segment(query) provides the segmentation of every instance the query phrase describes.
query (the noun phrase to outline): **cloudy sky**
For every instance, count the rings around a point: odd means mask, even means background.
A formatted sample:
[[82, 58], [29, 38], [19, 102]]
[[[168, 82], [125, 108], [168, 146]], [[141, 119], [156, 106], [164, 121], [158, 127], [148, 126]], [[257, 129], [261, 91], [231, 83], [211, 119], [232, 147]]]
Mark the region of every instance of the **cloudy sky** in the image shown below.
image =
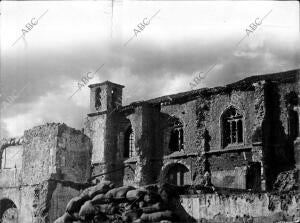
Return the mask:
[[[69, 98], [78, 88], [78, 81], [88, 73], [96, 71], [99, 66], [104, 65], [90, 80], [88, 84], [100, 82], [107, 80], [124, 85], [124, 105], [136, 100], [148, 99], [164, 95], [190, 90], [190, 84], [199, 72], [206, 72], [211, 66], [216, 65], [197, 87], [213, 87], [233, 82], [248, 76], [282, 71], [300, 68], [299, 19], [299, 2], [253, 2], [230, 1], [224, 2], [182, 1], [113, 1], [97, 1], [29, 2], [1, 2], [0, 28], [1, 40], [1, 86], [0, 90], [1, 110], [1, 138], [22, 135], [24, 130], [48, 122], [63, 122], [80, 130], [83, 126], [83, 121], [89, 111], [89, 87], [82, 87], [70, 100]], [[134, 29], [138, 30], [137, 25], [143, 22], [150, 23], [134, 35]], [[249, 25], [256, 21], [261, 24], [247, 34], [246, 29], [251, 30]], [[32, 27], [26, 28], [26, 23], [34, 22]]]

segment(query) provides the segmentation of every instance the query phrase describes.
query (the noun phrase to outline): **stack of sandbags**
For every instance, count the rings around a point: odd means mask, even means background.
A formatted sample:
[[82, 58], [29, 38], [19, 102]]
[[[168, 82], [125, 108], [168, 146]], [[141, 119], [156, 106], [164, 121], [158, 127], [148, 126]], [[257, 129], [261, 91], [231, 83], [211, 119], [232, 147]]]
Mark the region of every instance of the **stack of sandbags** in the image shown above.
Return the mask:
[[296, 169], [295, 169], [279, 173], [274, 184], [273, 185], [273, 189], [276, 191], [282, 192], [286, 192], [299, 189], [299, 185], [297, 183], [298, 170]]
[[66, 208], [66, 213], [54, 222], [57, 223], [73, 223], [78, 222], [84, 223], [121, 222], [136, 222], [134, 223], [143, 222], [172, 222], [176, 219], [173, 211], [171, 210], [173, 206], [169, 204], [173, 197], [175, 197], [178, 192], [176, 190], [177, 186], [163, 185], [159, 187], [153, 185], [137, 189], [131, 186], [124, 186], [116, 188], [114, 186], [110, 181], [104, 181], [83, 191], [81, 195], [70, 200]]

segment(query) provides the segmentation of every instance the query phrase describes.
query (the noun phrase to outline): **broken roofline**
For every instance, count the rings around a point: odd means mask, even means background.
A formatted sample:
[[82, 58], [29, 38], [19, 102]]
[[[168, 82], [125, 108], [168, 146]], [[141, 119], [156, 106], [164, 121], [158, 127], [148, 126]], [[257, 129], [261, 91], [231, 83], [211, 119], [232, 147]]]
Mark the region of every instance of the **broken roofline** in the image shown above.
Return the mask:
[[222, 92], [226, 92], [230, 93], [233, 90], [249, 90], [253, 89], [253, 84], [262, 81], [272, 81], [282, 83], [286, 83], [299, 81], [300, 73], [300, 69], [291, 70], [280, 72], [260, 75], [256, 75], [245, 78], [236, 82], [231, 83], [224, 86], [219, 86], [211, 88], [202, 88], [185, 92], [169, 95], [159, 97], [143, 101], [135, 101], [128, 105], [119, 108], [118, 111], [127, 111], [134, 108], [142, 105], [143, 104], [150, 104], [154, 105], [167, 102], [178, 102], [182, 101], [183, 102], [187, 100], [192, 100], [201, 95], [208, 95], [217, 94]]

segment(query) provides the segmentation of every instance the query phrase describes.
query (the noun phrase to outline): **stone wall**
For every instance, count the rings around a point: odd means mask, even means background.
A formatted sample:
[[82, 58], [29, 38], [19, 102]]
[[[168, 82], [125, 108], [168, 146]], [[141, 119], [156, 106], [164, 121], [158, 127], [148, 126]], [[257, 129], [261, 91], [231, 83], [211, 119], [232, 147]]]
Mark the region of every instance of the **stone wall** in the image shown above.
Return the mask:
[[104, 153], [106, 133], [106, 114], [102, 114], [104, 115], [90, 117], [86, 120], [84, 132], [89, 136], [92, 141], [93, 146], [92, 157], [92, 163], [99, 163], [104, 162]]
[[48, 223], [53, 222], [53, 219], [60, 215], [61, 208], [66, 205], [70, 198], [76, 196], [80, 190], [87, 186], [90, 179], [91, 169], [91, 144], [89, 138], [80, 131], [70, 128], [63, 124], [53, 123], [35, 127], [25, 131], [24, 135], [21, 139], [1, 140], [0, 145], [0, 155], [4, 149], [12, 147], [23, 150], [21, 163], [22, 165], [15, 168], [5, 169], [0, 169], [0, 204], [10, 202], [16, 207], [18, 222], [27, 223]]
[[[182, 162], [189, 171], [183, 175], [185, 183], [198, 184], [194, 180], [197, 167], [194, 162], [201, 153], [207, 154], [209, 164], [207, 168], [211, 173], [214, 183], [219, 186], [247, 189], [271, 189], [272, 183], [279, 172], [292, 168], [294, 164], [291, 128], [292, 124], [286, 97], [292, 93], [299, 94], [295, 77], [300, 74], [298, 70], [283, 73], [250, 77], [223, 87], [201, 89], [162, 97], [145, 101], [139, 101], [122, 107], [110, 115], [111, 107], [107, 106], [115, 101], [109, 96], [110, 88], [104, 87], [113, 84], [108, 82], [94, 85], [102, 88], [104, 101], [102, 109], [88, 115], [90, 127], [87, 131], [93, 142], [93, 156], [98, 163], [94, 165], [94, 175], [109, 172], [110, 179], [119, 185], [133, 183], [137, 185], [157, 182], [161, 177], [164, 167], [170, 162]], [[223, 145], [223, 127], [222, 116], [227, 109], [232, 107], [236, 108], [242, 116], [243, 126], [243, 142], [227, 146]], [[182, 124], [184, 143], [182, 151], [171, 151], [169, 145], [172, 127], [170, 123], [172, 119], [178, 119]], [[123, 157], [124, 145], [124, 133], [130, 124], [135, 134], [135, 147], [137, 156], [129, 159]], [[134, 172], [125, 167], [127, 162], [135, 168]], [[93, 90], [90, 97], [95, 97]], [[91, 101], [93, 107], [94, 100]]]
[[2, 201], [8, 200], [14, 203], [14, 204], [17, 208], [18, 222], [27, 223], [33, 223], [33, 193], [34, 187], [26, 187], [18, 188], [12, 187], [8, 187], [6, 188], [0, 188], [0, 203], [2, 203]]
[[300, 219], [300, 196], [296, 193], [278, 195], [265, 193], [257, 194], [246, 193], [226, 195], [218, 194], [217, 194], [185, 195], [181, 196], [180, 201], [186, 212], [196, 220], [199, 222], [216, 223], [224, 222], [233, 223], [237, 222], [242, 223], [242, 222], [261, 223], [270, 223], [282, 221], [290, 221]]

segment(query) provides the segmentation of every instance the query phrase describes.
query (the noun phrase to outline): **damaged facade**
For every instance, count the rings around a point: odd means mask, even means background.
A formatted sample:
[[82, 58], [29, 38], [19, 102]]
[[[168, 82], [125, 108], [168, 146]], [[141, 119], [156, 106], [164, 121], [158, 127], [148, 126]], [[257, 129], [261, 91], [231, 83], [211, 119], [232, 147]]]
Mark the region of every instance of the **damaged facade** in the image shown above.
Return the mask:
[[299, 169], [299, 69], [280, 73], [250, 77], [223, 87], [207, 88], [166, 96], [150, 100], [134, 102], [126, 106], [122, 106], [122, 90], [124, 86], [108, 82], [90, 85], [91, 92], [90, 99], [90, 111], [86, 123], [85, 132], [91, 139], [93, 144], [92, 163], [93, 168], [92, 173], [95, 178], [104, 178], [120, 185], [143, 185], [165, 181], [179, 185], [189, 184], [191, 185], [200, 184], [204, 174], [210, 173], [212, 184], [218, 187], [223, 187], [254, 190], [270, 190], [277, 176], [280, 172], [292, 169], [297, 165]]
[[[48, 124], [25, 131], [24, 136], [18, 139], [3, 139], [0, 144], [1, 163], [0, 178], [0, 222], [52, 222], [64, 213], [67, 202], [90, 183], [104, 179], [114, 182], [117, 186], [126, 185], [139, 186], [161, 182], [166, 182], [178, 185], [204, 185], [203, 180], [208, 174], [214, 187], [258, 191], [271, 190], [279, 173], [294, 169], [300, 169], [299, 102], [299, 83], [300, 69], [280, 73], [250, 77], [223, 87], [205, 88], [144, 101], [138, 101], [122, 107], [122, 90], [124, 86], [107, 81], [102, 83], [90, 85], [90, 110], [85, 123], [84, 133], [68, 127], [64, 124]], [[189, 203], [184, 198], [182, 203]]]
[[0, 186], [0, 222], [6, 223], [20, 222], [18, 223], [49, 222], [54, 222], [55, 219], [64, 212], [64, 208], [68, 201], [79, 193], [81, 189], [87, 187], [86, 183], [90, 176], [91, 144], [89, 138], [79, 131], [68, 127], [64, 124], [47, 124], [25, 131], [24, 136], [20, 138], [5, 139], [0, 142], [1, 155]]

